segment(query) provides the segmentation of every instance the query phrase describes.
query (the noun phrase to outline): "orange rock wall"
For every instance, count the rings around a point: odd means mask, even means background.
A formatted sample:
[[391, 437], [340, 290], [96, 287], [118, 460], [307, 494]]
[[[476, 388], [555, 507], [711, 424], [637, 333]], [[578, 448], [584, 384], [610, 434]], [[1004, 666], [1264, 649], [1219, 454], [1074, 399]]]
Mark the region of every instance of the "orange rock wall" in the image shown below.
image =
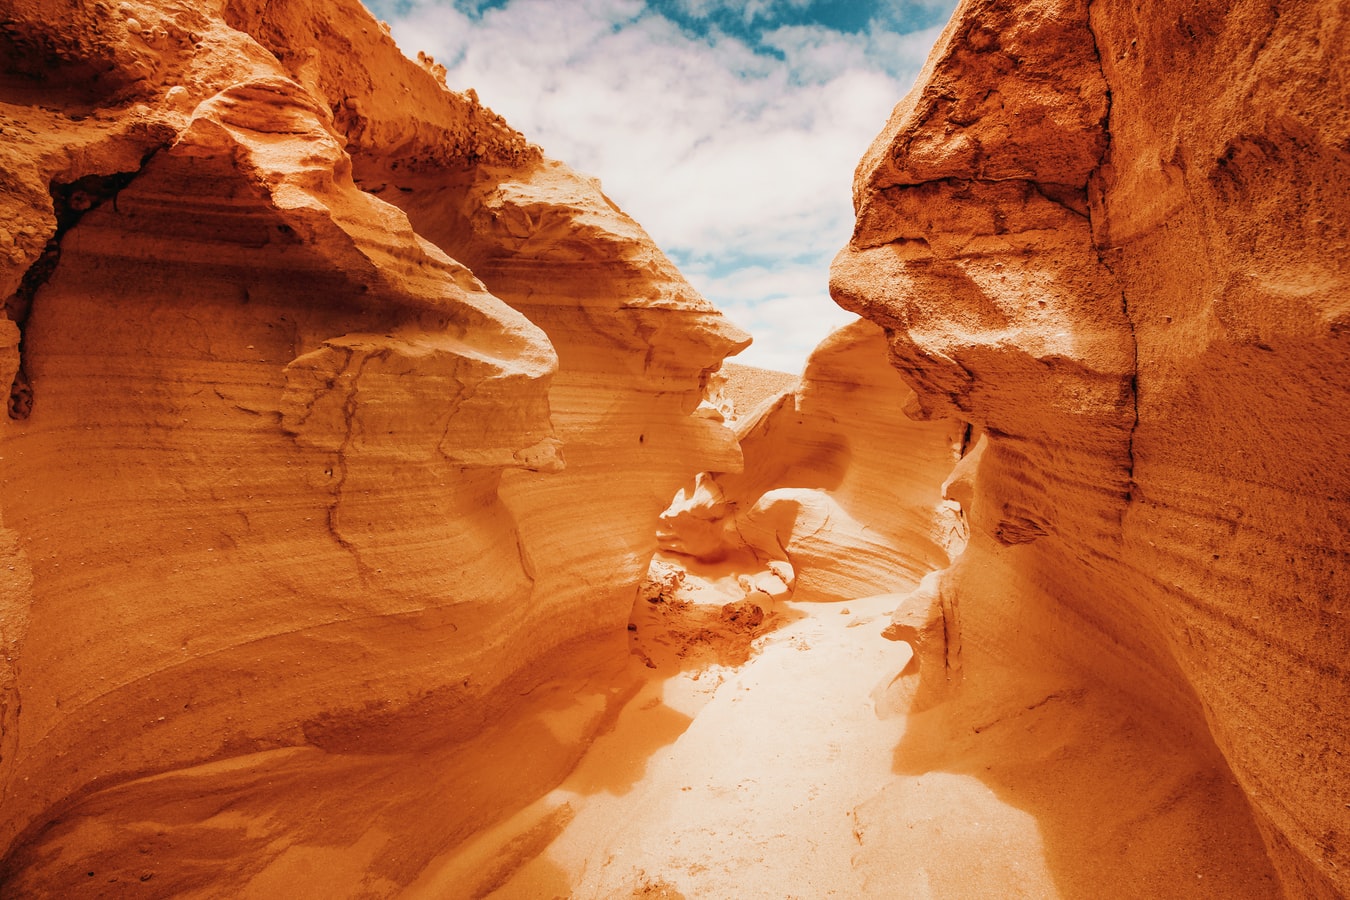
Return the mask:
[[[494, 293], [543, 329], [561, 361], [549, 394], [552, 417], [567, 462], [560, 472], [537, 475], [524, 470], [506, 475], [500, 494], [515, 516], [526, 556], [537, 560], [533, 604], [540, 627], [553, 620], [569, 635], [587, 618], [591, 629], [618, 634], [628, 621], [628, 602], [656, 546], [652, 522], [691, 467], [740, 466], [740, 456], [729, 430], [691, 414], [704, 398], [706, 374], [749, 340], [693, 290], [642, 229], [605, 198], [598, 182], [546, 159], [477, 102], [477, 95], [446, 93], [440, 68], [423, 56], [411, 67], [387, 40], [369, 41], [374, 25], [338, 31], [328, 8], [239, 1], [226, 10], [226, 19], [267, 45], [294, 78], [331, 106], [350, 153], [358, 185], [406, 212], [417, 233], [469, 268]], [[570, 561], [565, 568], [543, 563], [556, 557]]]
[[832, 273], [835, 299], [886, 328], [894, 362], [932, 414], [964, 417], [987, 437], [955, 481], [972, 530], [971, 546], [941, 582], [959, 609], [967, 691], [987, 671], [1020, 658], [1077, 672], [1134, 695], [1140, 708], [1200, 742], [1212, 740], [1247, 798], [1288, 896], [1340, 896], [1350, 890], [1343, 845], [1350, 822], [1343, 785], [1350, 782], [1350, 633], [1346, 620], [1350, 478], [1343, 407], [1350, 388], [1347, 332], [1350, 114], [1344, 5], [1335, 3], [977, 2], [960, 7], [916, 86], [863, 159], [855, 183], [858, 227]]
[[[221, 13], [176, 3], [64, 6], [17, 0], [0, 32], [0, 214], [1, 379], [14, 386], [0, 446], [0, 847], [40, 836], [34, 819], [75, 797], [140, 776], [292, 746], [336, 754], [438, 747], [475, 734], [485, 713], [547, 681], [625, 665], [628, 612], [654, 546], [656, 517], [678, 485], [700, 468], [737, 464], [731, 432], [694, 415], [709, 371], [749, 340], [720, 317], [592, 182], [549, 160], [471, 96], [446, 91], [433, 62], [409, 63], [358, 3], [226, 4]], [[384, 850], [387, 871], [416, 872], [407, 844]], [[368, 800], [387, 840], [391, 803], [402, 787]], [[282, 838], [246, 856], [261, 868], [297, 837]], [[65, 891], [55, 869], [22, 889]], [[134, 838], [135, 827], [101, 839], [104, 850]], [[135, 786], [114, 807], [134, 819]], [[173, 802], [160, 782], [144, 795]], [[565, 771], [570, 750], [548, 760]], [[255, 821], [278, 823], [265, 805]]]

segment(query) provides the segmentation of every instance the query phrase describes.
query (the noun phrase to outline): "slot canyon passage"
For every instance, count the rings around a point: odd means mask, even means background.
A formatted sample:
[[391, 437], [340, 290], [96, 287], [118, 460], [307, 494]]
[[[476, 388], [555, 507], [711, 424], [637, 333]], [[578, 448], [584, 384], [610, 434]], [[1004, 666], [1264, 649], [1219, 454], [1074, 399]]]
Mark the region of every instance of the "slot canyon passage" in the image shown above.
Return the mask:
[[0, 381], [12, 385], [0, 446], [0, 897], [1333, 898], [1350, 894], [1350, 454], [1350, 100], [1346, 5], [1337, 0], [971, 0], [961, 3], [918, 77], [855, 171], [856, 226], [830, 277], [833, 300], [862, 318], [822, 338], [800, 377], [723, 362], [749, 344], [592, 180], [551, 159], [424, 56], [411, 62], [356, 0], [0, 0]]

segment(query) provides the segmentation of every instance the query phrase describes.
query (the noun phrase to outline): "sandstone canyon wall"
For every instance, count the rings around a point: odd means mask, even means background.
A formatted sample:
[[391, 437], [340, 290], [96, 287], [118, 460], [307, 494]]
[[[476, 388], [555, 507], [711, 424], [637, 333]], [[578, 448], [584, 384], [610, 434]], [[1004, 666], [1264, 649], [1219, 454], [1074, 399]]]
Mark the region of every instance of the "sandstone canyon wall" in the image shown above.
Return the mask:
[[[879, 713], [906, 717], [888, 782], [853, 810], [848, 860], [882, 895], [1345, 896], [1350, 815], [1350, 632], [1346, 627], [1350, 470], [1347, 455], [1350, 112], [1343, 3], [977, 0], [962, 4], [920, 79], [857, 169], [857, 229], [833, 270], [833, 296], [867, 318], [825, 339], [798, 384], [729, 429], [708, 394], [712, 370], [746, 343], [592, 181], [551, 160], [468, 94], [449, 91], [434, 60], [411, 63], [353, 0], [93, 3], [0, 0], [0, 384], [10, 386], [0, 457], [0, 895], [285, 896], [299, 884], [324, 895], [395, 895], [462, 841], [550, 789], [626, 697], [629, 607], [655, 550], [741, 572], [746, 595], [898, 607], [886, 636], [912, 644], [915, 659], [875, 693]], [[548, 844], [548, 830], [509, 842], [515, 860]], [[986, 796], [932, 771], [981, 779]]]
[[[947, 697], [950, 720], [929, 737], [968, 747], [971, 698], [1003, 690], [1007, 674], [1064, 669], [1132, 695], [1131, 709], [1197, 747], [1212, 742], [1246, 798], [1288, 897], [1336, 897], [1350, 892], [1344, 840], [1350, 825], [1350, 633], [1346, 620], [1350, 581], [1350, 471], [1344, 401], [1350, 394], [1350, 94], [1346, 5], [1334, 2], [1214, 3], [968, 0], [957, 11], [918, 82], [864, 158], [855, 181], [856, 230], [831, 275], [835, 300], [886, 328], [891, 357], [928, 415], [971, 421], [976, 437], [948, 487], [970, 524], [970, 546], [927, 592], [950, 629], [959, 624], [961, 686], [939, 665], [923, 674], [931, 699]], [[913, 609], [898, 618], [900, 633], [914, 638]]]
[[[84, 846], [11, 860], [5, 890], [68, 893], [72, 878], [135, 882], [146, 817], [195, 834], [175, 849], [161, 827], [155, 852], [180, 853], [179, 868], [151, 885], [162, 897], [200, 884], [293, 884], [313, 863], [303, 846], [345, 846], [333, 878], [385, 894], [407, 880], [449, 837], [410, 829], [437, 786], [394, 762], [376, 772], [369, 759], [454, 745], [539, 686], [623, 668], [631, 600], [655, 546], [655, 519], [679, 485], [699, 469], [736, 467], [733, 435], [699, 408], [708, 372], [749, 341], [710, 307], [595, 183], [546, 158], [472, 96], [448, 91], [433, 61], [408, 62], [358, 3], [69, 3], [12, 0], [0, 25], [0, 297], [0, 380], [13, 387], [0, 441], [0, 846]], [[564, 773], [585, 734], [576, 732], [516, 774], [508, 786], [526, 796]], [[78, 802], [92, 815], [113, 810], [87, 843], [65, 812]], [[450, 807], [480, 804], [490, 818], [513, 800], [448, 791]], [[335, 826], [322, 811], [347, 790], [351, 804]], [[185, 800], [215, 793], [236, 819]]]

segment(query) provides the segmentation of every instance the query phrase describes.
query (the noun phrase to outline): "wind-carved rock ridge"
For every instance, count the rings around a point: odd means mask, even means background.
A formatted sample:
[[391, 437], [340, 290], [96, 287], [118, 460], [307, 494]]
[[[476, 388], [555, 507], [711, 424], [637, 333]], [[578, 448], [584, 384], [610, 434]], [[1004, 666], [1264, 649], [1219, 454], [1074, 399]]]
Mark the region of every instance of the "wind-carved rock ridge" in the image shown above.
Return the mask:
[[[1189, 741], [1198, 777], [1232, 781], [1241, 793], [1183, 796], [1251, 848], [1258, 833], [1273, 869], [1221, 853], [1229, 873], [1248, 869], [1241, 882], [1192, 881], [1188, 895], [1338, 897], [1350, 890], [1338, 845], [1350, 818], [1334, 786], [1349, 780], [1345, 527], [1350, 478], [1342, 449], [1347, 346], [1344, 331], [1349, 174], [1346, 61], [1327, 42], [1345, 37], [1346, 13], [1334, 4], [1202, 4], [984, 0], [961, 5], [919, 80], [860, 164], [855, 182], [858, 229], [834, 265], [835, 300], [886, 328], [893, 360], [929, 414], [956, 414], [975, 423], [980, 453], [961, 504], [971, 527], [971, 543], [939, 582], [962, 612], [963, 682], [955, 689], [931, 662], [915, 696], [948, 720], [930, 732], [911, 722], [911, 733], [951, 741], [980, 705], [1027, 706], [1004, 682], [1091, 684], [1073, 707], [1116, 692], [1118, 703], [1166, 725], [1159, 747]], [[1062, 830], [1071, 812], [1028, 802], [1063, 853], [1055, 887], [1075, 896], [1094, 874], [1073, 859], [1091, 838]], [[915, 643], [917, 659], [937, 659], [934, 589], [903, 606], [894, 635]], [[1130, 881], [1142, 892], [1177, 890], [1170, 861], [1138, 859]], [[1081, 189], [1089, 215], [1049, 204], [1009, 178]], [[959, 771], [986, 750], [955, 739], [947, 759], [932, 754], [923, 765]], [[1202, 855], [1212, 839], [1190, 835]], [[1129, 783], [1130, 765], [1109, 777]]]
[[929, 572], [945, 567], [964, 542], [964, 525], [941, 493], [942, 478], [954, 463], [965, 424], [951, 417], [919, 421], [907, 415], [895, 394], [914, 395], [886, 362], [886, 343], [880, 328], [862, 320], [837, 330], [814, 350], [796, 386], [741, 413], [735, 427], [744, 461], [737, 471], [710, 470], [683, 488], [661, 518], [661, 549], [687, 563], [731, 567], [749, 596], [767, 603], [781, 600], [836, 601], [913, 587]]
[[[630, 608], [652, 552], [657, 515], [696, 470], [739, 464], [733, 435], [696, 411], [722, 358], [747, 344], [592, 181], [551, 160], [468, 94], [448, 91], [434, 62], [410, 63], [359, 4], [229, 3], [219, 13], [175, 1], [78, 5], [56, 16], [44, 0], [17, 0], [0, 31], [0, 205], [7, 223], [0, 249], [0, 294], [11, 297], [54, 239], [61, 254], [33, 291], [21, 325], [0, 318], [0, 382], [11, 385], [22, 367], [34, 390], [28, 417], [0, 422], [0, 803], [1, 894], [65, 893], [97, 884], [149, 882], [161, 894], [298, 884], [322, 856], [328, 884], [393, 894], [453, 842], [551, 787], [568, 770], [603, 714], [555, 736], [524, 712], [582, 696], [602, 710], [622, 700]], [[50, 187], [118, 174], [118, 192], [62, 229]], [[511, 746], [545, 746], [502, 779], [478, 779], [487, 723]], [[164, 822], [150, 857], [134, 851], [149, 821]], [[229, 825], [207, 798], [228, 796]]]

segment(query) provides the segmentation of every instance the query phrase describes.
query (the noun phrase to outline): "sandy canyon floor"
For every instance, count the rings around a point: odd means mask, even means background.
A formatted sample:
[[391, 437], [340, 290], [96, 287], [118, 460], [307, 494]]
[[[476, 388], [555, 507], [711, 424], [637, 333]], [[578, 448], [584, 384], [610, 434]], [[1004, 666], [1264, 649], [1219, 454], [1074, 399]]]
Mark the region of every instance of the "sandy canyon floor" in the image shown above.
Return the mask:
[[[911, 654], [907, 646], [879, 639], [892, 598], [843, 604], [779, 603], [757, 629], [730, 620], [719, 607], [741, 593], [714, 579], [691, 579], [678, 598], [638, 610], [634, 643], [637, 666], [651, 662], [646, 681], [564, 784], [415, 886], [428, 897], [454, 895], [475, 879], [466, 870], [476, 869], [486, 881], [468, 890], [500, 898], [651, 896], [868, 897], [867, 876], [853, 867], [860, 840], [856, 810], [890, 779], [893, 751], [900, 727], [897, 720], [878, 718], [870, 694], [881, 671], [898, 672]], [[527, 853], [551, 836], [546, 849], [510, 873], [513, 851]]]
[[[896, 598], [882, 595], [843, 603], [768, 603], [762, 623], [748, 605], [721, 607], [743, 595], [731, 577], [711, 572], [689, 577], [675, 596], [636, 608], [633, 673], [640, 686], [561, 786], [430, 866], [409, 893], [421, 897], [488, 897], [510, 900], [635, 897], [679, 898], [1277, 896], [1256, 836], [1196, 822], [1208, 806], [1220, 819], [1232, 797], [1197, 760], [1162, 749], [1155, 770], [1139, 767], [1161, 737], [1120, 715], [1107, 699], [1062, 692], [1010, 723], [991, 723], [979, 744], [942, 748], [953, 771], [923, 770], [925, 753], [906, 746], [907, 723], [925, 741], [924, 719], [907, 718], [908, 698], [896, 687], [912, 651], [880, 637]], [[583, 702], [550, 723], [562, 735], [598, 709]], [[1180, 877], [1183, 893], [1154, 893], [1164, 879]]]
[[[627, 668], [535, 687], [521, 696], [517, 711], [463, 744], [372, 753], [283, 748], [117, 786], [82, 801], [23, 853], [9, 896], [237, 897], [262, 900], [283, 896], [530, 900], [624, 898], [1070, 898], [1275, 898], [1281, 895], [1244, 800], [1222, 764], [1109, 688], [1043, 671], [1018, 670], [973, 684], [933, 707], [915, 706], [908, 645], [883, 639], [895, 594], [832, 603], [746, 600], [729, 568], [691, 575], [678, 588], [635, 604]], [[400, 853], [412, 860], [403, 877], [390, 867]]]

